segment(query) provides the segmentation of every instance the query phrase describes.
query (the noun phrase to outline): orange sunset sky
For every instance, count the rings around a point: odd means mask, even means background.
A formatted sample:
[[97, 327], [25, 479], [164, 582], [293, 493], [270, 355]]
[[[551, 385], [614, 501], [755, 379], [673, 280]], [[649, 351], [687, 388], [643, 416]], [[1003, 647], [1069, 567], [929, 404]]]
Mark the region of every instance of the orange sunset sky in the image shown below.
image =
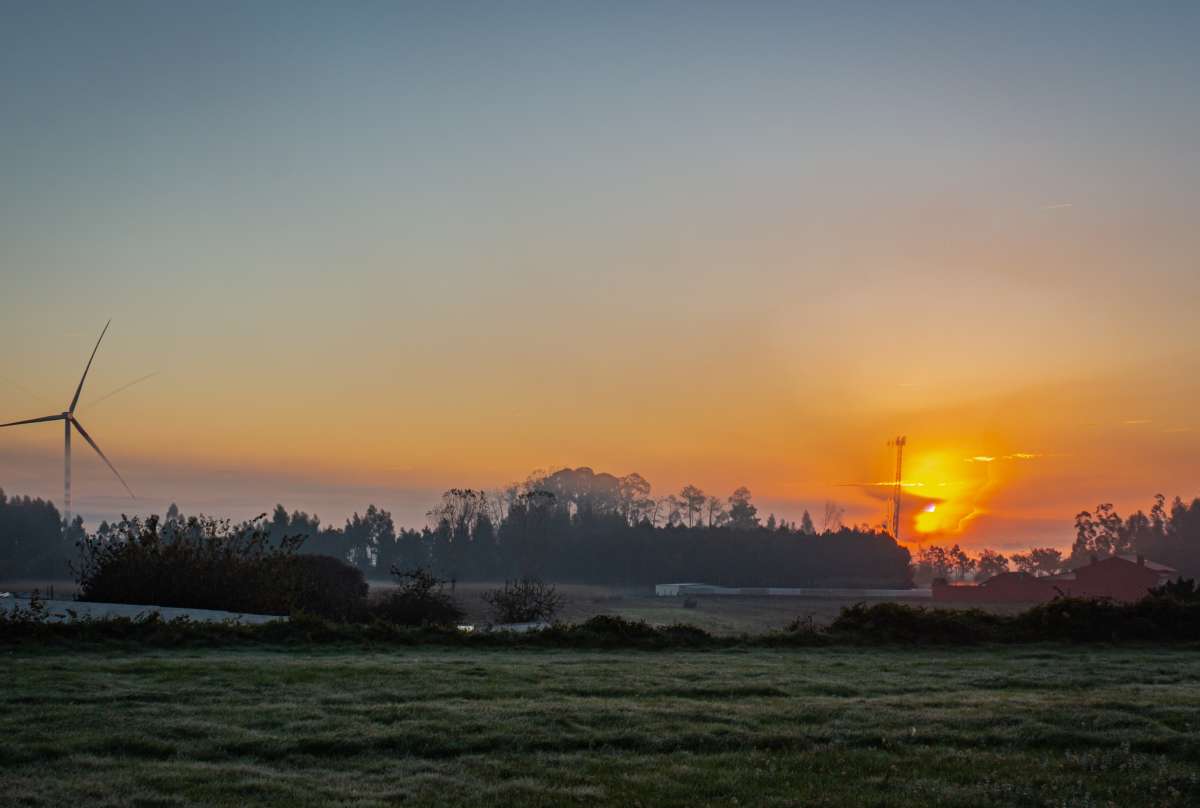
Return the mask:
[[[444, 487], [495, 487], [564, 464], [646, 476], [660, 496], [691, 482], [722, 497], [747, 484], [761, 509], [793, 520], [835, 499], [854, 523], [883, 520], [893, 435], [907, 434], [905, 538], [1002, 548], [1070, 544], [1073, 514], [1101, 502], [1147, 508], [1153, 494], [1200, 495], [1200, 327], [1194, 313], [1200, 297], [1200, 56], [1168, 11], [1106, 14], [928, 3], [901, 14], [892, 5], [562, 6], [448, 15], [435, 6], [275, 9], [266, 4], [214, 13], [92, 7], [69, 19], [24, 9], [0, 37], [4, 110], [0, 199], [0, 422], [63, 411], [101, 327], [114, 319], [82, 396], [79, 417], [140, 497], [133, 503], [85, 446], [76, 447], [75, 507], [89, 520], [167, 507], [247, 517], [281, 502], [337, 522], [373, 501], [415, 527]], [[49, 423], [0, 433], [0, 486], [7, 492], [61, 498], [61, 428]], [[101, 402], [109, 391], [156, 374]]]

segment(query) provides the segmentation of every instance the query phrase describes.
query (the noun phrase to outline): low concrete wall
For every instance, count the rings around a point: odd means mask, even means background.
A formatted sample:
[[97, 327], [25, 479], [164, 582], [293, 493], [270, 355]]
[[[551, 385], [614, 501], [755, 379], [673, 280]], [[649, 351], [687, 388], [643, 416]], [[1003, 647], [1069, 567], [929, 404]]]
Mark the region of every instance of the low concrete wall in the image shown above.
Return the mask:
[[662, 597], [695, 596], [792, 597], [852, 599], [925, 600], [931, 598], [931, 590], [927, 588], [899, 589], [841, 588], [746, 587], [724, 587], [694, 583], [656, 584], [655, 595]]
[[[157, 612], [164, 621], [183, 617], [196, 622], [222, 622], [229, 621], [245, 624], [258, 624], [278, 620], [287, 620], [287, 616], [244, 614], [214, 610], [165, 607], [150, 605], [118, 604], [55, 600], [42, 601], [46, 608], [47, 619], [53, 622], [68, 622], [72, 620], [122, 618], [136, 619]], [[7, 597], [0, 599], [0, 610], [10, 612], [18, 608], [27, 609], [31, 601], [21, 598]]]

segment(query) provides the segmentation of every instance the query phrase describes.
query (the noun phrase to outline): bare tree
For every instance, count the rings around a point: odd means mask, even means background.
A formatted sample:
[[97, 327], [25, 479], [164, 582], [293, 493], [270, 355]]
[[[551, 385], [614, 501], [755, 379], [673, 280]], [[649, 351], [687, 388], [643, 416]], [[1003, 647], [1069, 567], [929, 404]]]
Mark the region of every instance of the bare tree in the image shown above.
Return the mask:
[[843, 518], [846, 510], [833, 501], [826, 501], [824, 505], [824, 511], [822, 532], [836, 532], [843, 527]]
[[647, 501], [647, 510], [646, 515], [653, 527], [657, 527], [664, 503], [664, 499], [649, 498]]
[[687, 485], [681, 491], [679, 497], [680, 504], [686, 517], [686, 522], [689, 527], [695, 526], [697, 518], [701, 515], [707, 498], [703, 491], [694, 485]]
[[635, 472], [620, 478], [619, 483], [620, 510], [630, 525], [637, 524], [645, 514], [645, 509], [650, 503], [651, 484], [639, 474]]
[[718, 497], [709, 496], [705, 504], [708, 528], [718, 527], [724, 524], [729, 518], [723, 503]]
[[675, 526], [681, 524], [683, 520], [682, 511], [682, 504], [678, 498], [672, 494], [659, 501], [665, 512], [666, 526]]

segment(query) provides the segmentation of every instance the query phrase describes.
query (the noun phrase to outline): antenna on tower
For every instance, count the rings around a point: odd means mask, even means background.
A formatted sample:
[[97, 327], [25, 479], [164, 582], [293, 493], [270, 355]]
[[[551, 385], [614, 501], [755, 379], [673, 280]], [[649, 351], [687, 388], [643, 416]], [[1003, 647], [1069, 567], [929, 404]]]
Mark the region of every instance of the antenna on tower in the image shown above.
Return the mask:
[[888, 442], [888, 446], [894, 446], [896, 450], [895, 473], [893, 493], [889, 508], [889, 521], [890, 533], [896, 541], [900, 540], [899, 528], [900, 524], [902, 486], [902, 463], [903, 451], [906, 444], [906, 437], [902, 435]]

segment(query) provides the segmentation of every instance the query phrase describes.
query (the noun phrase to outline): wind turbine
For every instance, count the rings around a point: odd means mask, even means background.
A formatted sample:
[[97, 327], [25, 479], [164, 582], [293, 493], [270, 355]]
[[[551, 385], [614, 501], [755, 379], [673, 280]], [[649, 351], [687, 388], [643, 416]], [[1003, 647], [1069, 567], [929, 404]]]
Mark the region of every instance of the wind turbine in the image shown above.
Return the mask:
[[113, 465], [77, 419], [74, 414], [86, 377], [99, 346], [111, 322], [111, 319], [106, 324], [92, 352], [68, 409], [59, 414], [0, 424], [0, 428], [35, 423], [56, 421], [60, 420], [64, 422], [64, 524], [69, 526], [71, 514], [71, 438], [72, 428], [78, 431], [79, 435], [93, 448], [129, 493], [131, 498], [135, 498], [131, 489]]

